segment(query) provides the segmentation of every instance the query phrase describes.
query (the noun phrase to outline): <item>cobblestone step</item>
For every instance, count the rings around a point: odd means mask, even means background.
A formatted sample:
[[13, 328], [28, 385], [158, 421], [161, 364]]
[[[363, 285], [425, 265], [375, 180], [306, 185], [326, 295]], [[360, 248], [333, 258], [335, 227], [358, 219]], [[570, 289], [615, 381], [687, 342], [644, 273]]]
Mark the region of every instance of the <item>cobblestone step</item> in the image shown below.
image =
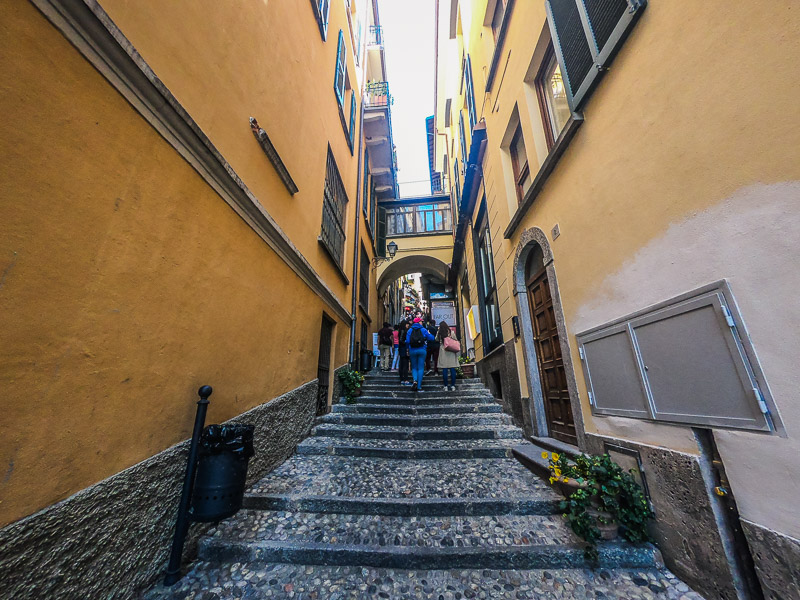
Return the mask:
[[223, 600], [269, 598], [293, 598], [306, 600], [385, 599], [453, 600], [457, 598], [488, 600], [543, 600], [592, 598], [674, 600], [703, 600], [702, 596], [692, 591], [669, 571], [657, 569], [550, 569], [528, 570], [454, 569], [440, 570], [406, 570], [356, 566], [318, 566], [277, 563], [262, 565], [238, 562], [222, 565], [203, 561], [196, 564], [186, 576], [172, 588], [159, 587], [149, 593], [146, 600]]
[[207, 537], [217, 542], [228, 541], [250, 542], [257, 541], [307, 542], [352, 545], [391, 546], [417, 548], [466, 548], [545, 545], [577, 544], [581, 541], [558, 515], [425, 516], [421, 517], [381, 516], [355, 514], [243, 510], [235, 516], [216, 525], [208, 532]]
[[251, 488], [251, 494], [290, 494], [296, 496], [316, 496], [321, 495], [372, 498], [485, 498], [489, 499], [531, 497], [556, 500], [561, 498], [552, 488], [513, 459], [464, 459], [405, 461], [365, 458], [346, 458], [326, 456], [299, 456], [295, 455]]
[[312, 432], [313, 436], [323, 436], [360, 439], [422, 440], [447, 440], [512, 439], [519, 440], [523, 437], [520, 429], [514, 426], [507, 425], [481, 426], [432, 427], [427, 429], [382, 426], [377, 427], [350, 425], [321, 424], [316, 426]]
[[372, 404], [370, 400], [363, 403], [349, 404], [338, 404], [333, 407], [333, 413], [360, 414], [375, 414], [414, 415], [435, 415], [477, 413], [502, 413], [501, 405], [484, 403], [478, 404], [465, 402], [456, 404], [440, 404], [424, 406], [412, 406], [392, 404]]
[[[541, 545], [470, 548], [416, 548], [366, 545], [361, 546], [307, 542], [292, 543], [264, 541], [245, 543], [233, 540], [218, 542], [206, 539], [201, 547], [200, 559], [211, 561], [261, 563], [295, 563], [309, 565], [323, 565], [358, 566], [409, 569], [531, 569], [554, 568], [584, 568], [590, 566], [584, 557], [583, 545]], [[600, 566], [609, 567], [645, 568], [664, 566], [656, 549], [650, 545], [635, 547], [629, 544], [609, 543], [598, 548]]]
[[258, 510], [307, 512], [412, 517], [437, 516], [447, 516], [524, 515], [550, 515], [559, 514], [559, 498], [544, 498], [537, 495], [513, 498], [372, 498], [337, 496], [296, 496], [285, 494], [270, 494], [261, 493], [245, 495], [243, 508]]
[[[367, 380], [363, 382], [361, 387], [366, 390], [389, 391], [401, 390], [407, 386], [401, 386], [399, 379], [396, 381], [378, 382], [374, 382]], [[457, 383], [455, 392], [481, 390], [486, 390], [485, 386], [479, 381], [466, 383]], [[439, 389], [443, 388], [443, 379], [439, 377], [430, 379], [426, 378], [423, 379], [423, 387], [428, 386], [438, 387]]]
[[425, 396], [421, 396], [412, 394], [404, 395], [380, 395], [366, 394], [355, 398], [349, 403], [338, 403], [350, 405], [363, 403], [376, 404], [386, 404], [408, 406], [422, 406], [469, 403], [478, 404], [495, 404], [496, 400], [488, 394], [463, 396], [456, 394], [448, 394]]
[[369, 415], [355, 415], [339, 413], [331, 413], [318, 418], [318, 423], [330, 423], [354, 425], [385, 426], [416, 428], [472, 426], [480, 425], [489, 426], [512, 424], [511, 418], [503, 413], [449, 416], [415, 416]]
[[298, 455], [320, 455], [353, 456], [399, 459], [496, 458], [513, 458], [512, 450], [520, 447], [521, 443], [519, 439], [505, 440], [501, 439], [485, 440], [422, 441], [358, 439], [345, 440], [337, 437], [310, 437], [298, 446]]
[[406, 385], [405, 389], [388, 390], [384, 391], [376, 390], [364, 390], [361, 395], [355, 399], [368, 398], [399, 398], [411, 400], [430, 399], [434, 398], [445, 399], [455, 398], [459, 399], [472, 398], [484, 398], [494, 400], [493, 396], [486, 390], [480, 389], [449, 392], [439, 387], [431, 386], [420, 391], [414, 391]]

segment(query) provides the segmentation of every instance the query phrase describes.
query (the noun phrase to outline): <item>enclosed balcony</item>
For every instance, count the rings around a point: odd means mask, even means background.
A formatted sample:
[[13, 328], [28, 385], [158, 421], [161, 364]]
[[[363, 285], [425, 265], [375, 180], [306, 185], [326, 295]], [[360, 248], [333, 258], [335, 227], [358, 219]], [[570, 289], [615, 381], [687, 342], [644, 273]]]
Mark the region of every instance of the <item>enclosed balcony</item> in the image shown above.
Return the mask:
[[396, 157], [392, 138], [391, 119], [391, 109], [392, 99], [387, 81], [378, 81], [367, 84], [364, 95], [364, 134], [369, 160], [369, 169], [375, 183], [375, 191], [379, 200], [395, 199], [397, 186], [396, 177]]

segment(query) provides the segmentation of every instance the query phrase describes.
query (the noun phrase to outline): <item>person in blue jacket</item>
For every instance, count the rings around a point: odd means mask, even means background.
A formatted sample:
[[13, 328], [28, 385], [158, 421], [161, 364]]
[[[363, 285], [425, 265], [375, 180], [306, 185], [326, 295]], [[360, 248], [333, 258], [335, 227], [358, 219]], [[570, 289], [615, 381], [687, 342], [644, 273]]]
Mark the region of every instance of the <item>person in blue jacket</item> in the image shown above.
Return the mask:
[[424, 372], [425, 360], [427, 353], [427, 341], [434, 341], [434, 336], [423, 326], [421, 317], [416, 317], [406, 336], [406, 340], [409, 350], [412, 374], [413, 380], [412, 389], [416, 391], [422, 391], [422, 385]]

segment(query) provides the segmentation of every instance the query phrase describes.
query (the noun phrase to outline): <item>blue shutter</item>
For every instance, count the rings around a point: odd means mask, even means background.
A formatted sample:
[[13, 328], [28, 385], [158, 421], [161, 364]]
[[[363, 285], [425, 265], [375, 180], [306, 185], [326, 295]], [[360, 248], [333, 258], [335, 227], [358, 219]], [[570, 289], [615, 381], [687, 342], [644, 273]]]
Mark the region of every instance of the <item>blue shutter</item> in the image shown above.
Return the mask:
[[330, 0], [319, 0], [319, 10], [321, 22], [322, 36], [325, 41], [327, 38], [327, 31], [329, 20], [330, 4]]
[[350, 124], [349, 127], [349, 141], [350, 145], [351, 153], [352, 154], [354, 150], [354, 139], [356, 119], [356, 100], [355, 93], [354, 90], [351, 96]]
[[462, 157], [462, 163], [466, 165], [468, 155], [466, 141], [465, 127], [463, 115], [463, 112], [459, 111], [459, 124], [460, 142]]
[[335, 78], [334, 85], [335, 93], [340, 106], [343, 107], [344, 103], [345, 73], [345, 65], [346, 59], [345, 52], [344, 37], [343, 32], [341, 29], [339, 33], [337, 53]]
[[469, 116], [470, 130], [471, 132], [477, 122], [474, 88], [471, 66], [471, 59], [467, 55], [466, 60], [465, 76], [466, 80], [466, 92]]

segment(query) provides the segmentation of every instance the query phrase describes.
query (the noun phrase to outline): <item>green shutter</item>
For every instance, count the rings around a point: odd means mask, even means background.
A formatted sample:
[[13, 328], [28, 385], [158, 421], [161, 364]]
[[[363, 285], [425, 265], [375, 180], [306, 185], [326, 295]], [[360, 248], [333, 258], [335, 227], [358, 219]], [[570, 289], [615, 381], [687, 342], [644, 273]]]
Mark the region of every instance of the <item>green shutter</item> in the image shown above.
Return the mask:
[[352, 155], [354, 151], [354, 139], [356, 120], [356, 97], [354, 91], [351, 96], [350, 118], [349, 131], [349, 142]]
[[386, 214], [386, 209], [379, 206], [377, 209], [377, 220], [378, 218], [377, 227], [376, 252], [378, 256], [385, 257], [386, 255], [386, 221], [387, 223]]
[[337, 53], [335, 79], [334, 84], [334, 88], [339, 105], [343, 107], [344, 103], [345, 71], [346, 58], [343, 32], [341, 29], [339, 33]]

